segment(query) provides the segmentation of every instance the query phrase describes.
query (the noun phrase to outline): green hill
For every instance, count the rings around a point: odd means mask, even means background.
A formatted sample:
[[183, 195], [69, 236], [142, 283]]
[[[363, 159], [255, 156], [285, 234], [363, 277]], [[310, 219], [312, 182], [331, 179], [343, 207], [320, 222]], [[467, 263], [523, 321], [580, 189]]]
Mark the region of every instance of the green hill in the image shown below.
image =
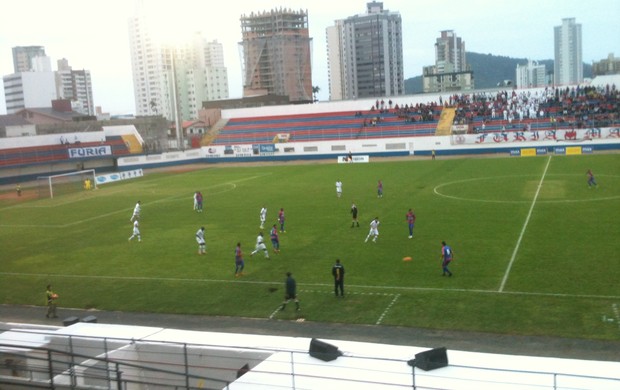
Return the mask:
[[[473, 70], [476, 89], [483, 89], [496, 87], [497, 85], [505, 80], [509, 80], [513, 81], [515, 79], [516, 65], [528, 63], [526, 58], [514, 58], [489, 54], [484, 54], [467, 52], [467, 61]], [[411, 94], [422, 93], [422, 76], [420, 75], [405, 80], [405, 94]], [[552, 72], [554, 61], [550, 59], [546, 60], [539, 60], [538, 62], [545, 65], [548, 72]], [[591, 77], [592, 73], [592, 65], [584, 63], [584, 77]]]

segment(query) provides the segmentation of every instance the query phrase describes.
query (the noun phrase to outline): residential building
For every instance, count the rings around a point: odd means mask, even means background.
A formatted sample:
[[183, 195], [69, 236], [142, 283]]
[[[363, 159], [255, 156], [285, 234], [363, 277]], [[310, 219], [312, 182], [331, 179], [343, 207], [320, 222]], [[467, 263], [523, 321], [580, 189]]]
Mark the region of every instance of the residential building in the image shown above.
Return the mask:
[[557, 85], [569, 85], [581, 83], [583, 80], [582, 40], [582, 33], [581, 24], [577, 24], [574, 18], [563, 18], [561, 26], [554, 27], [554, 83]]
[[51, 102], [57, 98], [55, 74], [51, 71], [45, 72], [35, 72], [30, 71], [26, 72], [20, 72], [4, 76], [3, 77], [4, 90], [7, 114], [13, 114], [25, 108], [47, 107], [51, 107]]
[[592, 67], [592, 76], [594, 77], [602, 75], [609, 75], [620, 74], [620, 58], [616, 58], [613, 53], [610, 53], [606, 59], [601, 60], [597, 62], [593, 62]]
[[442, 92], [468, 90], [474, 89], [474, 81], [473, 72], [466, 62], [466, 57], [465, 42], [455, 34], [453, 30], [445, 30], [440, 32], [440, 37], [436, 39], [435, 48], [435, 64], [423, 67], [423, 90], [425, 93], [434, 92]]
[[22, 47], [13, 47], [13, 58], [15, 73], [3, 77], [7, 113], [11, 114], [26, 108], [52, 108], [52, 101], [59, 99], [70, 101], [75, 111], [82, 115], [94, 115], [94, 106], [90, 70], [72, 70], [67, 59], [62, 59], [57, 62], [59, 68], [55, 73], [52, 69], [50, 57], [46, 56], [44, 46], [32, 46]]
[[57, 95], [59, 99], [66, 99], [75, 102], [74, 106], [76, 111], [86, 115], [95, 115], [91, 76], [90, 71], [86, 70], [73, 70], [69, 65], [68, 60], [63, 58], [57, 61], [57, 65], [58, 69], [56, 75]]
[[516, 68], [516, 87], [520, 88], [544, 87], [547, 83], [546, 66], [537, 62], [528, 59], [527, 64], [518, 64]]
[[241, 24], [242, 40], [239, 44], [242, 53], [243, 97], [249, 97], [263, 95], [277, 95], [288, 96], [291, 102], [311, 102], [313, 97], [312, 91], [311, 52], [311, 39], [309, 35], [308, 12], [303, 10], [296, 11], [280, 8], [241, 16]]
[[129, 21], [130, 48], [134, 86], [134, 98], [136, 109], [136, 116], [144, 116], [161, 115], [170, 121], [177, 120], [190, 120], [198, 118], [198, 112], [205, 101], [229, 98], [227, 70], [224, 65], [223, 46], [216, 41], [208, 42], [199, 33], [187, 37], [182, 43], [172, 44], [164, 42], [159, 38], [149, 17], [147, 9], [142, 8]]
[[352, 99], [376, 97], [384, 97], [404, 95], [404, 77], [402, 31], [402, 21], [400, 13], [387, 10], [383, 8], [383, 2], [374, 1], [367, 3], [366, 13], [351, 16], [343, 20], [336, 20], [335, 25], [326, 28], [329, 72], [330, 100]]
[[32, 62], [33, 58], [42, 57], [46, 56], [44, 46], [18, 46], [12, 48], [13, 59], [14, 69], [14, 73], [33, 71]]
[[155, 42], [151, 33], [150, 23], [146, 13], [140, 11], [129, 20], [129, 37], [133, 79], [134, 85], [134, 96], [136, 116], [145, 116], [160, 115], [171, 121], [174, 117], [174, 112], [172, 85], [172, 66], [171, 53]]

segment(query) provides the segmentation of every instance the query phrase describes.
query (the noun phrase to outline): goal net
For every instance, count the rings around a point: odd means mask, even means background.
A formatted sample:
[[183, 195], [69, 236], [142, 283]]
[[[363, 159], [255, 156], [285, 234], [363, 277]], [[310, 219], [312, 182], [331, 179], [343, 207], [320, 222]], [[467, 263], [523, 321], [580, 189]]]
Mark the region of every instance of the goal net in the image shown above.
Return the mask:
[[95, 170], [84, 170], [63, 174], [47, 176], [41, 176], [37, 178], [38, 186], [38, 192], [39, 198], [53, 198], [60, 195], [96, 189], [96, 183]]

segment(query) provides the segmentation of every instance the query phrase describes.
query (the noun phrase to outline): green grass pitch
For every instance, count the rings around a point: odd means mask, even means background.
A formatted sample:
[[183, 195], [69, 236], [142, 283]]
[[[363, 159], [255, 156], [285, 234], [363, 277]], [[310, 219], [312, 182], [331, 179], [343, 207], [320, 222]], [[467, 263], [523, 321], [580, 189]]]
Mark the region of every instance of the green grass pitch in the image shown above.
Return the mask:
[[[0, 274], [0, 303], [44, 306], [44, 287], [51, 282], [59, 296], [59, 312], [65, 307], [232, 316], [366, 324], [372, 324], [615, 340], [620, 339], [620, 223], [620, 160], [617, 154], [598, 155], [386, 161], [373, 160], [370, 164], [285, 164], [238, 167], [206, 165], [204, 169], [180, 172], [147, 172], [143, 178], [103, 185], [97, 191], [82, 191], [50, 199], [19, 201], [14, 198], [0, 200], [0, 236], [2, 255]], [[267, 225], [276, 224], [277, 210], [284, 208], [286, 215], [286, 233], [280, 235], [281, 253], [265, 260], [261, 252], [250, 258], [259, 228], [259, 211], [264, 204], [268, 208]], [[284, 313], [276, 311], [283, 298], [285, 273], [290, 270], [296, 279], [302, 311], [295, 313], [291, 304]], [[345, 299], [334, 297], [331, 267], [338, 257], [346, 268]], [[451, 278], [441, 276], [440, 247], [443, 239], [455, 249]], [[135, 201], [142, 200], [141, 241], [127, 242], [133, 228], [129, 221]], [[245, 254], [245, 275], [234, 277], [234, 247], [240, 241]], [[370, 220], [376, 216], [381, 220], [378, 243], [364, 242]], [[207, 255], [199, 257], [194, 234], [201, 225], [206, 228]], [[416, 211], [415, 237], [409, 240], [405, 214], [410, 207]], [[199, 190], [204, 194], [204, 213], [193, 212], [193, 192]], [[350, 206], [354, 200], [359, 209], [360, 227], [351, 228]], [[589, 189], [586, 183], [586, 169], [594, 171], [600, 187]], [[384, 198], [376, 197], [377, 180], [384, 181]], [[336, 198], [335, 181], [343, 181], [343, 198]], [[267, 247], [272, 248], [265, 228]]]

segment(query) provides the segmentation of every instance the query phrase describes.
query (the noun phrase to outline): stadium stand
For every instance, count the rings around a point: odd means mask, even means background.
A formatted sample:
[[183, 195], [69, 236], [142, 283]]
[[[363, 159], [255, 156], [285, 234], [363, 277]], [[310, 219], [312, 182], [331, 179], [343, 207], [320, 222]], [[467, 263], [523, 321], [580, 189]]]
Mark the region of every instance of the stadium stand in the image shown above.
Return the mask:
[[85, 142], [78, 144], [59, 144], [16, 148], [0, 149], [0, 166], [7, 167], [14, 166], [35, 164], [64, 161], [69, 160], [68, 149], [72, 147], [96, 147], [104, 145], [110, 146], [112, 151], [112, 156], [121, 156], [130, 154], [130, 150], [121, 136], [112, 136], [107, 138], [102, 142]]
[[434, 135], [436, 123], [434, 120], [428, 121], [416, 121], [415, 116], [402, 116], [397, 109], [379, 110], [349, 112], [323, 113], [296, 115], [286, 115], [262, 117], [233, 118], [220, 131], [213, 144], [248, 144], [272, 143], [278, 134], [288, 134], [288, 140], [299, 142], [341, 139], [378, 138], [421, 136]]

